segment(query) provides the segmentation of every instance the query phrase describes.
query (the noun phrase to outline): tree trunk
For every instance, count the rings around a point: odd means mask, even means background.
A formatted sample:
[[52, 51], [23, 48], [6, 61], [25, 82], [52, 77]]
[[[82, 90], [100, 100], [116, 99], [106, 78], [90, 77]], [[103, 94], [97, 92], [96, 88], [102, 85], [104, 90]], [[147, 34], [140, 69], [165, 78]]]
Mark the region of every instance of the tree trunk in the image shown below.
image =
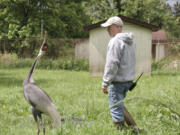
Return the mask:
[[121, 6], [121, 0], [116, 0], [117, 4], [118, 13], [120, 13], [122, 11]]

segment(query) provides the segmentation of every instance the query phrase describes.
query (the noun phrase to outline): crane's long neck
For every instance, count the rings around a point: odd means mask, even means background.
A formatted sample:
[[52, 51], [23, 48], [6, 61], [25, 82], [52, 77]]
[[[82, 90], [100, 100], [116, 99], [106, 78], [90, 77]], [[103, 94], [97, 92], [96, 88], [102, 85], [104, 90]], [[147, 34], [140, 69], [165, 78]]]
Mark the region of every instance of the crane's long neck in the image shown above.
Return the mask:
[[36, 58], [33, 64], [32, 65], [32, 66], [28, 74], [23, 83], [23, 85], [24, 85], [31, 82], [32, 79], [33, 81], [32, 74], [33, 76], [33, 72], [34, 70], [39, 57], [36, 57]]

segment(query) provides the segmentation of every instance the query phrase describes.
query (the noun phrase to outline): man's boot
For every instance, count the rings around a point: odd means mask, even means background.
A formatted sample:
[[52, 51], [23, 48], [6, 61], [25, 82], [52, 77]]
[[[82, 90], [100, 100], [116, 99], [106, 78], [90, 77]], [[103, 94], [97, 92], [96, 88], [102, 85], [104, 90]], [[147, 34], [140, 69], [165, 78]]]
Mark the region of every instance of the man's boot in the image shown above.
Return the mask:
[[140, 130], [133, 118], [124, 105], [124, 110], [123, 110], [125, 122], [126, 122], [128, 126], [132, 126], [135, 131], [140, 131]]
[[115, 127], [119, 130], [121, 130], [125, 127], [124, 122], [124, 121], [120, 122], [114, 122]]

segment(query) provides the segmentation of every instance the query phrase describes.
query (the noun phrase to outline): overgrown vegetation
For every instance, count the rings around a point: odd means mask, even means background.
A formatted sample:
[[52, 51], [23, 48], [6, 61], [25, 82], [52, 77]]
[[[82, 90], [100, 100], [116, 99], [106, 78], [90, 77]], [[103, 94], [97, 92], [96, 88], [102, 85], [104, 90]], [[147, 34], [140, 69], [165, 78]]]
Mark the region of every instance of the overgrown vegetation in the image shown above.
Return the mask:
[[[48, 42], [48, 49], [44, 56], [42, 58], [38, 63], [37, 68], [42, 69], [56, 69], [71, 70], [80, 71], [80, 70], [84, 71], [88, 71], [89, 69], [89, 64], [88, 60], [79, 59], [79, 60], [74, 58], [74, 51], [75, 53], [74, 46], [74, 40], [66, 39], [49, 39]], [[32, 45], [30, 47], [28, 46], [20, 48], [17, 51], [17, 53], [8, 53], [0, 54], [0, 68], [8, 68], [6, 69], [20, 68], [31, 67], [32, 64], [34, 60], [32, 58], [36, 57], [37, 54], [41, 45], [40, 40], [38, 39], [30, 39], [30, 40], [26, 42], [32, 43]], [[10, 46], [14, 46], [13, 45], [9, 43]], [[8, 52], [11, 52], [9, 49]]]
[[[148, 1], [140, 0], [134, 0], [136, 1], [128, 0], [89, 0], [88, 2], [81, 0], [73, 0], [69, 1], [65, 0], [58, 1], [38, 0], [35, 1], [31, 0], [2, 0], [0, 3], [0, 49], [1, 53], [16, 53], [20, 57], [33, 57], [36, 50], [41, 44], [36, 38], [42, 38], [47, 33], [48, 37], [53, 39], [56, 38], [70, 39], [75, 38], [81, 38], [88, 37], [88, 32], [83, 32], [83, 26], [86, 26], [90, 24], [104, 20], [112, 16], [120, 14], [134, 19], [152, 24], [158, 26], [162, 29], [165, 29], [168, 34], [169, 38], [179, 38], [180, 21], [179, 10], [180, 4], [176, 3], [174, 7], [174, 11], [172, 14], [171, 8], [166, 2], [166, 0], [146, 0]], [[51, 52], [47, 54], [53, 59], [57, 58], [61, 54], [57, 51], [63, 48], [61, 41], [51, 41], [50, 48]]]
[[174, 69], [175, 70], [180, 69], [180, 44], [175, 44], [177, 45], [173, 45], [168, 49], [169, 53], [169, 56], [168, 56], [161, 60], [157, 62], [155, 61], [152, 62], [152, 69], [153, 71], [158, 70], [170, 70]]
[[180, 43], [172, 46], [171, 47], [169, 50], [170, 51], [172, 55], [176, 55], [180, 57]]
[[[8, 53], [15, 54], [20, 58], [31, 58], [36, 56], [43, 41], [43, 39], [37, 38], [25, 38], [27, 39], [23, 39], [5, 40], [0, 40], [0, 50], [2, 53], [3, 54]], [[63, 58], [70, 58], [74, 57], [75, 39], [64, 39], [58, 38], [60, 39], [47, 39], [48, 47], [48, 49], [46, 55], [47, 57], [52, 59]]]
[[[44, 115], [47, 135], [135, 135], [130, 128], [119, 131], [114, 127], [109, 113], [108, 106], [107, 95], [104, 95], [101, 90], [101, 78], [90, 78], [88, 72], [82, 72], [58, 70], [44, 70], [35, 70], [34, 77], [35, 82], [48, 93], [53, 100], [59, 111], [62, 117], [66, 118], [66, 121], [59, 130], [52, 129], [49, 117]], [[180, 84], [179, 86], [180, 78], [180, 71], [171, 71], [167, 72], [159, 71], [154, 71], [151, 76], [143, 76], [136, 87], [132, 92], [128, 92], [126, 99], [132, 99], [124, 103], [133, 116], [137, 123], [143, 130], [139, 135], [179, 135], [180, 119], [179, 113], [180, 107]], [[21, 134], [29, 135], [36, 134], [36, 125], [30, 110], [30, 105], [25, 100], [23, 96], [22, 86], [22, 82], [26, 75], [28, 74], [29, 68], [25, 68], [21, 69], [0, 69], [0, 135], [23, 135]], [[74, 117], [83, 119], [84, 121], [76, 123], [71, 119]]]
[[83, 32], [83, 25], [86, 25], [90, 23], [89, 17], [85, 14], [84, 9], [84, 7], [82, 7], [82, 0], [73, 0], [69, 1], [65, 0], [57, 1], [42, 0], [44, 1], [38, 0], [11, 0], [13, 1], [7, 0], [1, 0], [0, 3], [0, 38], [2, 39], [6, 38], [10, 39], [21, 38], [27, 38], [38, 37], [43, 36], [45, 31], [47, 31], [49, 37], [54, 38], [65, 38], [67, 37], [72, 38], [79, 37], [83, 37], [87, 36], [87, 34]]
[[89, 1], [85, 4], [87, 8], [84, 10], [87, 10], [89, 15], [93, 22], [103, 21], [106, 17], [107, 20], [110, 16], [118, 15], [119, 14], [145, 22], [158, 26], [161, 29], [165, 29], [167, 33], [169, 38], [180, 38], [180, 32], [179, 34], [180, 24], [180, 12], [179, 14], [180, 4], [179, 5], [178, 2], [174, 5], [173, 11], [172, 12], [171, 7], [167, 2], [167, 0], [90, 0], [90, 3]]
[[[66, 58], [53, 60], [51, 59], [41, 58], [43, 59], [39, 61], [36, 68], [41, 69], [56, 69], [71, 70], [80, 71], [80, 70], [84, 71], [88, 71], [89, 69], [89, 62], [86, 60], [76, 60], [71, 58], [65, 59]], [[5, 69], [22, 68], [31, 67], [32, 64], [34, 60], [32, 59], [18, 59], [16, 55], [12, 54], [6, 54], [1, 56], [0, 57], [0, 67], [1, 69]]]

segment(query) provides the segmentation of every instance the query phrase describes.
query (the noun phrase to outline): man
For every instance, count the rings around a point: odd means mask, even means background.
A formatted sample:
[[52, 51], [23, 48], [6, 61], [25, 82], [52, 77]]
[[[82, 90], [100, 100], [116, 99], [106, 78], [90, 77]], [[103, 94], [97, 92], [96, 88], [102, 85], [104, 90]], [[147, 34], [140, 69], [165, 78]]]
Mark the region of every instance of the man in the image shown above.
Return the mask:
[[[115, 125], [118, 129], [122, 129], [124, 126], [124, 120], [129, 125], [133, 126], [135, 130], [139, 130], [139, 129], [136, 124], [132, 117], [123, 104], [124, 103], [118, 104], [120, 105], [112, 106], [115, 104], [119, 101], [124, 99], [126, 95], [126, 93], [130, 87], [132, 83], [132, 82], [135, 78], [136, 53], [136, 46], [134, 42], [133, 41], [133, 37], [132, 33], [122, 33], [123, 22], [122, 22], [121, 18], [120, 18], [116, 16], [110, 18], [104, 23], [100, 25], [103, 27], [107, 27], [107, 30], [109, 34], [112, 38], [109, 42], [107, 50], [106, 62], [103, 79], [102, 87], [102, 91], [106, 94], [108, 94], [110, 109], [110, 113], [112, 117], [112, 119]], [[107, 91], [108, 85], [109, 87], [109, 91]]]

